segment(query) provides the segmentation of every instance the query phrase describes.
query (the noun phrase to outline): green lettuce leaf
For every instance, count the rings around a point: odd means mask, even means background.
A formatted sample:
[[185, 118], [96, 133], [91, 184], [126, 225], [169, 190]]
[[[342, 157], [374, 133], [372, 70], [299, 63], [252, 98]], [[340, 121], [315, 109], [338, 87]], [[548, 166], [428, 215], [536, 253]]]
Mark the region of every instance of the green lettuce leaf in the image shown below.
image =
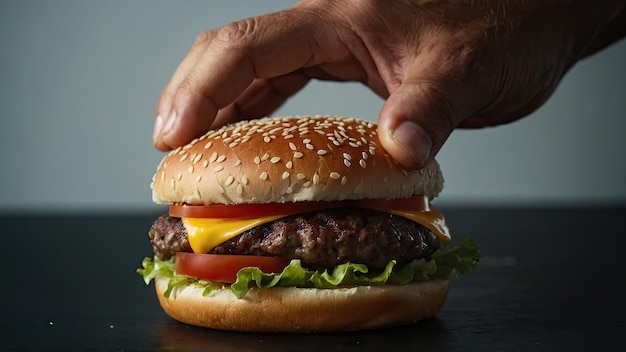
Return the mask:
[[[279, 274], [265, 273], [255, 267], [242, 268], [238, 273], [236, 282], [229, 286], [238, 299], [244, 297], [251, 287], [267, 288], [274, 287], [308, 287], [332, 289], [340, 286], [353, 285], [407, 284], [412, 282], [428, 280], [434, 278], [448, 279], [457, 277], [457, 273], [466, 274], [473, 268], [477, 266], [481, 257], [478, 247], [470, 236], [456, 246], [449, 248], [445, 244], [433, 254], [432, 259], [428, 261], [422, 259], [414, 261], [402, 266], [398, 266], [395, 260], [390, 261], [383, 270], [371, 271], [365, 264], [351, 263], [341, 264], [332, 269], [322, 270], [313, 270], [301, 266], [300, 260], [294, 259]], [[204, 280], [200, 280], [174, 273], [174, 258], [164, 261], [156, 257], [143, 259], [142, 268], [136, 270], [142, 275], [146, 284], [158, 276], [169, 278], [168, 288], [164, 294], [167, 298], [174, 288], [181, 285], [194, 285], [204, 288], [203, 294], [208, 295], [212, 290], [222, 286], [222, 284]]]

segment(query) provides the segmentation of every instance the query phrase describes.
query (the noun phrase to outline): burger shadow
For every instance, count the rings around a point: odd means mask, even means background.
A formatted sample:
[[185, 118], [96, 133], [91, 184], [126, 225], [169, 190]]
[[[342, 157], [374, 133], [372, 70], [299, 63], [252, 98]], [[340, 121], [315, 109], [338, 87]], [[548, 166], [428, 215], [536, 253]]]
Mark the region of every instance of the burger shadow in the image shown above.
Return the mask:
[[318, 351], [328, 350], [351, 351], [373, 350], [382, 351], [388, 350], [397, 351], [428, 351], [445, 349], [450, 340], [448, 330], [442, 320], [434, 317], [409, 325], [372, 330], [348, 332], [324, 333], [254, 333], [223, 331], [197, 327], [184, 324], [168, 318], [160, 328], [154, 347], [160, 350], [193, 351]]

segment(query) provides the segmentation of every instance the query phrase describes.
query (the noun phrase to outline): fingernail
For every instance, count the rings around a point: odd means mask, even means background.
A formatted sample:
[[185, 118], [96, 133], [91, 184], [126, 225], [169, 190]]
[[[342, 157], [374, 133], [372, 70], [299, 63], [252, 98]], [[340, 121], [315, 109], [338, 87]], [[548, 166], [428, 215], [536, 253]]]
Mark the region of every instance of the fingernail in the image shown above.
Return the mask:
[[173, 110], [170, 114], [170, 115], [165, 122], [161, 135], [164, 135], [170, 132], [173, 128], [177, 118], [177, 112]]
[[157, 115], [154, 126], [153, 133], [153, 140], [157, 140], [159, 137], [160, 136], [163, 125], [163, 118], [161, 115]]
[[424, 166], [429, 157], [432, 146], [432, 140], [425, 130], [415, 123], [411, 121], [404, 121], [394, 129], [391, 133], [392, 140], [412, 159], [416, 168], [420, 168]]

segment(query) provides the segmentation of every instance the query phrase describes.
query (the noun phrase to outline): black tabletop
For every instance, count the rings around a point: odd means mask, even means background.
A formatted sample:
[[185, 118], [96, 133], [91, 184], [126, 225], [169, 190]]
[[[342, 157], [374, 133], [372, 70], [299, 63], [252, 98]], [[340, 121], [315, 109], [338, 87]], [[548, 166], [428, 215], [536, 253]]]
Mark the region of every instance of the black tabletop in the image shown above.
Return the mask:
[[217, 331], [187, 326], [171, 319], [160, 310], [153, 286], [146, 286], [135, 271], [143, 257], [152, 255], [146, 232], [158, 214], [134, 215], [50, 216], [40, 215], [0, 217], [4, 266], [0, 296], [0, 350], [32, 351], [51, 350], [212, 350], [235, 351], [271, 350], [290, 351], [328, 350], [353, 351], [524, 351], [589, 350], [598, 348], [623, 346], [626, 335], [626, 288], [625, 281], [626, 232], [624, 228], [625, 207], [567, 208], [491, 208], [479, 207], [447, 208], [443, 207], [456, 241], [471, 234], [479, 244], [484, 257], [479, 267], [469, 275], [453, 281], [446, 305], [436, 317], [409, 326], [362, 332], [327, 334], [255, 334]]

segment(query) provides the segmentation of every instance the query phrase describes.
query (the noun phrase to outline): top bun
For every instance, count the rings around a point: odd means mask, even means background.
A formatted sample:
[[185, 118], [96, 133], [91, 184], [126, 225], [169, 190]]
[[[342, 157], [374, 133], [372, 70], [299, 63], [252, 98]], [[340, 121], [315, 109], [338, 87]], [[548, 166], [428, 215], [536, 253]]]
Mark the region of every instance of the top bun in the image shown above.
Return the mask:
[[359, 119], [328, 116], [295, 116], [266, 118], [235, 123], [210, 131], [186, 145], [170, 152], [161, 162], [157, 169], [152, 181], [153, 199], [156, 203], [183, 203], [195, 205], [208, 204], [232, 204], [360, 199], [394, 199], [422, 195], [431, 199], [437, 196], [443, 187], [443, 178], [438, 164], [435, 160], [422, 170], [411, 170], [400, 167], [384, 150], [380, 144], [375, 123]]

